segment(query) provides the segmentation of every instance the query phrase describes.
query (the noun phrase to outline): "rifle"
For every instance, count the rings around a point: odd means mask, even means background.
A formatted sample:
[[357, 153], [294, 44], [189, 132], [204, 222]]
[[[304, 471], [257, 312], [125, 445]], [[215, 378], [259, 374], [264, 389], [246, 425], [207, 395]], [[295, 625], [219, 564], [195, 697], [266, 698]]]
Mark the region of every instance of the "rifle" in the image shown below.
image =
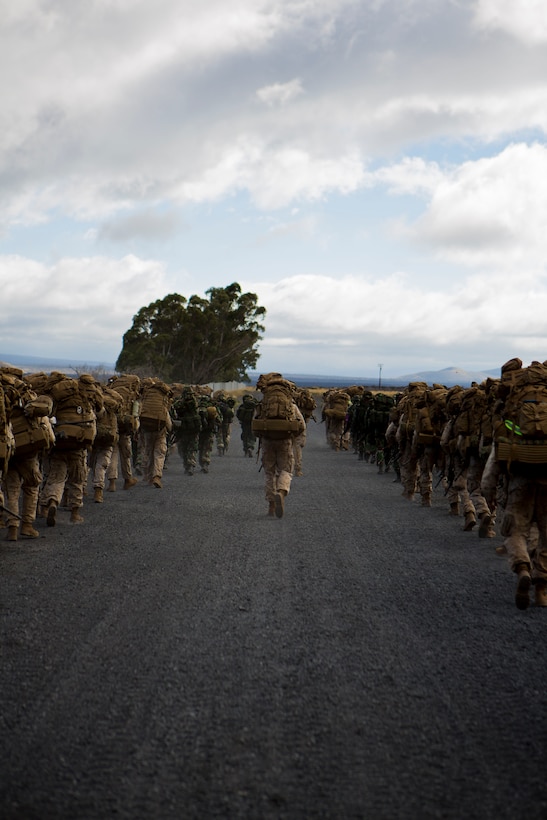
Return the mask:
[[2, 504], [1, 502], [0, 505], [0, 512], [5, 512], [19, 520], [23, 520], [21, 516], [13, 512]]

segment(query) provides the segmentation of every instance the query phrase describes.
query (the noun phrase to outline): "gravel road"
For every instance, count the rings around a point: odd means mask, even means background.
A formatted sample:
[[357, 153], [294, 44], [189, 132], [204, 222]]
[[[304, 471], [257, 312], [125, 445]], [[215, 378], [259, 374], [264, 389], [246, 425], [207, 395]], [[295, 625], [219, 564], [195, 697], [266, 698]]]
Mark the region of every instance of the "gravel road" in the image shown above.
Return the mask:
[[295, 478], [282, 520], [267, 517], [259, 465], [243, 456], [237, 423], [227, 456], [213, 456], [210, 473], [186, 477], [176, 453], [169, 458], [162, 491], [141, 483], [132, 490], [106, 494], [102, 505], [86, 500], [83, 526], [69, 525], [69, 513], [61, 509], [55, 529], [39, 520], [40, 539], [0, 543], [0, 817], [4, 820], [92, 819], [323, 818], [377, 820], [547, 818], [547, 712], [546, 611], [531, 607], [523, 613], [514, 607], [514, 578], [492, 542], [462, 531], [463, 518], [449, 517], [447, 501], [438, 489], [430, 510], [404, 500], [398, 484], [349, 452], [335, 453], [326, 446], [324, 426], [311, 422], [304, 457], [304, 477]]

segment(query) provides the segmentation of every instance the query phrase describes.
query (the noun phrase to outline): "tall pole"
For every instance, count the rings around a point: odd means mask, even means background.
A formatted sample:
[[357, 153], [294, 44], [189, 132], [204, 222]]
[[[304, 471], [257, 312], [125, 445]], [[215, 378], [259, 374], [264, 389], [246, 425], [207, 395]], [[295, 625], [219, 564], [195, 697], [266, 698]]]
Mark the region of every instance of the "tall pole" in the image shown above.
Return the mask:
[[379, 371], [378, 388], [381, 389], [381, 378], [383, 365], [381, 362], [379, 365], [378, 363]]

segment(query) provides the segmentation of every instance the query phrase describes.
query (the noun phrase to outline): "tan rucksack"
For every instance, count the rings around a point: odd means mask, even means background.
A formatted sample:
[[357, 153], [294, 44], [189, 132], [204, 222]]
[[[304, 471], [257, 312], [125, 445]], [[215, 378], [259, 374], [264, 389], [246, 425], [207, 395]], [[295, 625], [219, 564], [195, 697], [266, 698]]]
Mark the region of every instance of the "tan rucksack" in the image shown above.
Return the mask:
[[[501, 414], [494, 423], [493, 435], [496, 447], [496, 460], [509, 463], [518, 462], [533, 464], [547, 464], [547, 364], [533, 361], [530, 366], [525, 368], [512, 367], [502, 371], [500, 390], [504, 402]], [[507, 364], [512, 364], [516, 360], [512, 360]]]
[[160, 380], [147, 379], [143, 381], [143, 386], [140, 410], [140, 425], [143, 430], [149, 432], [158, 432], [166, 428], [173, 392], [170, 386]]
[[9, 423], [6, 403], [4, 391], [0, 383], [0, 477], [7, 469], [8, 461], [13, 452], [14, 442], [13, 434]]
[[272, 378], [262, 386], [263, 397], [257, 407], [256, 415], [252, 422], [252, 430], [255, 435], [273, 439], [284, 439], [301, 432], [302, 422], [295, 416], [293, 395], [290, 383], [282, 378]]
[[349, 393], [342, 391], [335, 391], [328, 394], [326, 406], [324, 410], [324, 415], [330, 419], [341, 420], [345, 419], [351, 400]]
[[141, 381], [138, 376], [131, 374], [125, 374], [111, 378], [109, 382], [109, 386], [121, 395], [123, 401], [118, 411], [118, 428], [121, 435], [131, 435], [137, 431], [139, 427], [139, 419], [140, 405], [139, 401], [141, 385]]
[[11, 422], [15, 443], [14, 458], [22, 457], [26, 458], [50, 449], [55, 442], [55, 436], [50, 419], [53, 407], [53, 402], [50, 396], [37, 396], [27, 388], [22, 397], [23, 405], [16, 405], [11, 411]]
[[95, 411], [88, 397], [80, 388], [79, 380], [68, 377], [64, 373], [52, 372], [44, 388], [44, 392], [54, 400], [54, 407], [53, 411], [55, 419], [54, 429], [55, 433], [55, 446], [59, 449], [91, 449], [96, 433], [96, 416]]

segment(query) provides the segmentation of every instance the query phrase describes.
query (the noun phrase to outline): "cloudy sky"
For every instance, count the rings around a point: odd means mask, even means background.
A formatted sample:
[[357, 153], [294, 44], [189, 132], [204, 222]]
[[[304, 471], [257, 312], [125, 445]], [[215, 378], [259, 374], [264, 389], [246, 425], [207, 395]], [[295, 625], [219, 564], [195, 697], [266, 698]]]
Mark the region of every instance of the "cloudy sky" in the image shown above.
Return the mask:
[[547, 3], [543, 0], [71, 0], [0, 0], [0, 358], [17, 353], [113, 363], [137, 309], [174, 291], [187, 297], [235, 282], [256, 293], [267, 311], [259, 368], [302, 374], [375, 375], [381, 362], [385, 377], [455, 365], [470, 370], [494, 369], [510, 357], [547, 359]]

